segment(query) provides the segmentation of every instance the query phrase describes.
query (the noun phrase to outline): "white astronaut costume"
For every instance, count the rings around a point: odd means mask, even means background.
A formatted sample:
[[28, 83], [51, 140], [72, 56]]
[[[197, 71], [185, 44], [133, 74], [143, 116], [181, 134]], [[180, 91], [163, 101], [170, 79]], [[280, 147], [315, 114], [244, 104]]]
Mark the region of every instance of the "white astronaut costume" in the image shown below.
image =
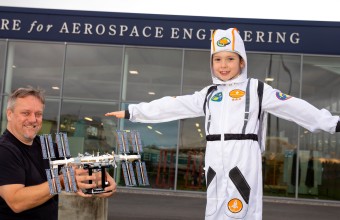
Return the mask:
[[235, 219], [262, 220], [262, 161], [261, 154], [264, 150], [266, 112], [288, 120], [293, 121], [312, 132], [322, 130], [332, 133], [340, 130], [339, 121], [339, 116], [333, 116], [325, 109], [319, 110], [303, 100], [286, 95], [264, 83], [261, 117], [259, 118], [259, 110], [258, 79], [247, 79], [247, 59], [244, 44], [236, 28], [225, 30], [216, 30], [212, 36], [211, 47], [211, 58], [214, 53], [225, 51], [238, 53], [246, 63], [239, 77], [226, 81], [221, 81], [212, 73], [213, 83], [217, 88], [206, 96], [209, 86], [194, 94], [175, 97], [166, 97], [146, 103], [130, 104], [124, 116], [133, 122], [154, 123], [165, 122], [179, 119], [205, 116], [205, 123], [207, 138], [207, 142], [205, 158], [205, 169], [207, 189], [207, 199], [205, 220], [224, 220]]

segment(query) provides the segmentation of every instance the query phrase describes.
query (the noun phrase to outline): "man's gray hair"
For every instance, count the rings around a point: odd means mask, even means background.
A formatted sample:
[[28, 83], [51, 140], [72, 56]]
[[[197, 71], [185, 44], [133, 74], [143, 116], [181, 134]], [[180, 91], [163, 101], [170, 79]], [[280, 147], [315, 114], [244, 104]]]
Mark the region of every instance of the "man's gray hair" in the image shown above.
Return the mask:
[[31, 86], [27, 86], [26, 88], [19, 88], [13, 91], [10, 95], [8, 99], [7, 105], [7, 109], [14, 110], [14, 107], [17, 99], [20, 98], [24, 98], [28, 96], [33, 96], [40, 100], [43, 105], [45, 105], [45, 92], [43, 89], [39, 88], [35, 88]]

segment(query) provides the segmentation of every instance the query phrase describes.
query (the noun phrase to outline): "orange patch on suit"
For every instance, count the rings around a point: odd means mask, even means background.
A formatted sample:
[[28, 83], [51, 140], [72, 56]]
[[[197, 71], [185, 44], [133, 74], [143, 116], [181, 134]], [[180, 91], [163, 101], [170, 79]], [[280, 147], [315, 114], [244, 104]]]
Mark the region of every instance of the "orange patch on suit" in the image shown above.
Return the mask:
[[229, 96], [232, 97], [233, 102], [235, 100], [240, 100], [242, 96], [243, 97], [245, 94], [245, 92], [241, 90], [237, 89], [230, 91]]
[[231, 199], [228, 203], [228, 210], [229, 208], [230, 212], [235, 213], [237, 213], [241, 211], [243, 207], [243, 205], [241, 201], [239, 199], [235, 198], [233, 199]]

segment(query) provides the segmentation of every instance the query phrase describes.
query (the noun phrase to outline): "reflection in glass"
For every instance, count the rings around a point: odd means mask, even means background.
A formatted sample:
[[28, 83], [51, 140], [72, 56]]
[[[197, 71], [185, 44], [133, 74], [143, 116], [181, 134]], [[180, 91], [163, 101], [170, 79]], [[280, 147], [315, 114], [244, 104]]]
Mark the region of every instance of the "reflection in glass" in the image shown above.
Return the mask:
[[89, 102], [85, 102], [70, 100], [65, 100], [62, 104], [62, 109], [60, 119], [60, 131], [67, 132], [70, 144], [71, 155], [76, 157], [79, 153], [83, 153], [87, 152], [91, 154], [98, 152], [101, 154], [109, 152], [111, 153], [114, 149], [115, 141], [114, 132], [117, 128], [116, 119], [103, 116], [106, 112], [118, 110], [118, 106], [117, 103]]
[[1, 135], [4, 132], [7, 126], [7, 111], [6, 113], [7, 106], [8, 96], [3, 96], [2, 98], [3, 100], [1, 108], [2, 113], [1, 118]]
[[297, 97], [300, 97], [300, 77], [301, 61], [301, 57], [296, 55], [267, 54], [260, 54], [250, 53], [248, 56], [248, 77], [256, 78], [265, 82], [270, 85], [274, 88], [278, 89], [284, 93]]
[[204, 166], [204, 162], [206, 142], [205, 138], [204, 117], [198, 117], [200, 118], [186, 119], [181, 120], [180, 138], [180, 142], [178, 164], [178, 170], [177, 189], [182, 190], [194, 190], [205, 191], [206, 187], [205, 183]]
[[[265, 195], [281, 196], [295, 196], [296, 184], [296, 174], [297, 164], [296, 164], [298, 140], [298, 127], [295, 123], [280, 119], [273, 115], [269, 115], [268, 118], [267, 130], [266, 149], [262, 156], [262, 161], [264, 192]], [[252, 53], [248, 55], [248, 77], [256, 78], [265, 82], [271, 86], [283, 92], [296, 97], [300, 97], [300, 56], [287, 55], [259, 54]]]
[[[198, 117], [200, 118], [184, 119], [180, 121], [179, 153], [178, 164], [177, 189], [182, 190], [205, 191], [205, 178], [203, 169], [205, 160], [204, 161], [206, 143], [205, 138], [204, 117]], [[183, 95], [192, 94], [196, 91], [200, 91], [205, 87], [212, 84], [212, 80], [210, 68], [210, 51], [185, 51], [185, 58], [183, 74]]]
[[22, 42], [9, 42], [7, 60], [5, 91], [9, 93], [13, 90], [20, 87], [25, 87], [28, 85], [35, 87], [40, 87], [46, 91], [46, 95], [59, 97], [62, 77], [64, 54], [65, 45], [58, 43], [44, 43]]
[[[338, 173], [340, 173], [340, 133], [330, 134], [325, 132], [315, 133], [311, 133], [305, 129], [301, 129], [300, 141], [301, 145], [299, 154], [299, 158], [301, 165], [301, 182], [299, 186], [299, 197], [306, 198], [316, 198], [331, 200], [340, 200], [339, 186], [340, 180]], [[333, 57], [305, 56], [303, 66], [303, 84], [302, 97], [309, 102], [319, 108], [324, 108], [330, 111], [335, 115], [339, 115], [340, 109], [340, 65], [340, 58]]]
[[[178, 121], [175, 121], [164, 123], [149, 124], [145, 123], [133, 123], [128, 120], [120, 120], [120, 130], [137, 130], [140, 132], [143, 148], [142, 160], [145, 161], [149, 179], [150, 185], [152, 188], [173, 189], [174, 187], [175, 175], [176, 153], [178, 136]], [[118, 178], [117, 183], [124, 185], [123, 177]]]
[[40, 130], [39, 134], [52, 134], [52, 135], [58, 132], [58, 125], [59, 105], [59, 100], [57, 99], [47, 99], [45, 102], [45, 107], [43, 117], [43, 123], [41, 131]]
[[7, 46], [6, 41], [2, 40], [0, 40], [0, 90], [2, 94], [3, 88], [2, 90], [3, 80], [3, 76], [5, 69], [5, 61], [4, 63], [6, 52]]
[[182, 60], [182, 50], [164, 49], [136, 48], [127, 48], [124, 60], [125, 64], [123, 85], [122, 98], [123, 101], [127, 100], [131, 102], [149, 101], [166, 96], [176, 96], [180, 94]]
[[[1, 95], [0, 98], [0, 103], [3, 103], [6, 105], [5, 102], [3, 102], [4, 96], [2, 95], [3, 91], [3, 87], [2, 89], [3, 83], [3, 77], [5, 69], [5, 64], [6, 50], [7, 46], [6, 41], [0, 40], [0, 90]], [[1, 128], [0, 126], [1, 131], [4, 131], [5, 127], [6, 127], [5, 122], [6, 118], [5, 111], [1, 108], [0, 107], [1, 124]]]
[[303, 83], [302, 98], [316, 106], [318, 108], [325, 108], [333, 112], [340, 112], [340, 102], [339, 98], [340, 90], [340, 58], [332, 57], [305, 56], [303, 66]]
[[183, 93], [184, 95], [188, 94], [192, 94], [196, 91], [200, 91], [205, 87], [212, 84], [212, 80], [210, 68], [210, 51], [185, 51], [185, 59], [183, 73]]
[[68, 45], [67, 48], [65, 72], [63, 97], [72, 98], [99, 99], [117, 100], [119, 99], [121, 79], [122, 63], [122, 47], [102, 46], [76, 45]]

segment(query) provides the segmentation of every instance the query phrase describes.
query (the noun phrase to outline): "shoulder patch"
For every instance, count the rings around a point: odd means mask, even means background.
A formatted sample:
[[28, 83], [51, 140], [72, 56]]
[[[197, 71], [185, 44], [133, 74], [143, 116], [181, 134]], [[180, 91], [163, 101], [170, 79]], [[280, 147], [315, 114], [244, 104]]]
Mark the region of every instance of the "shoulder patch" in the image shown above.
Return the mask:
[[276, 92], [276, 97], [280, 100], [284, 101], [289, 99], [293, 96], [290, 96], [281, 92]]
[[223, 97], [223, 96], [222, 92], [218, 92], [220, 93], [216, 93], [212, 98], [211, 96], [211, 101], [220, 102], [222, 101]]

